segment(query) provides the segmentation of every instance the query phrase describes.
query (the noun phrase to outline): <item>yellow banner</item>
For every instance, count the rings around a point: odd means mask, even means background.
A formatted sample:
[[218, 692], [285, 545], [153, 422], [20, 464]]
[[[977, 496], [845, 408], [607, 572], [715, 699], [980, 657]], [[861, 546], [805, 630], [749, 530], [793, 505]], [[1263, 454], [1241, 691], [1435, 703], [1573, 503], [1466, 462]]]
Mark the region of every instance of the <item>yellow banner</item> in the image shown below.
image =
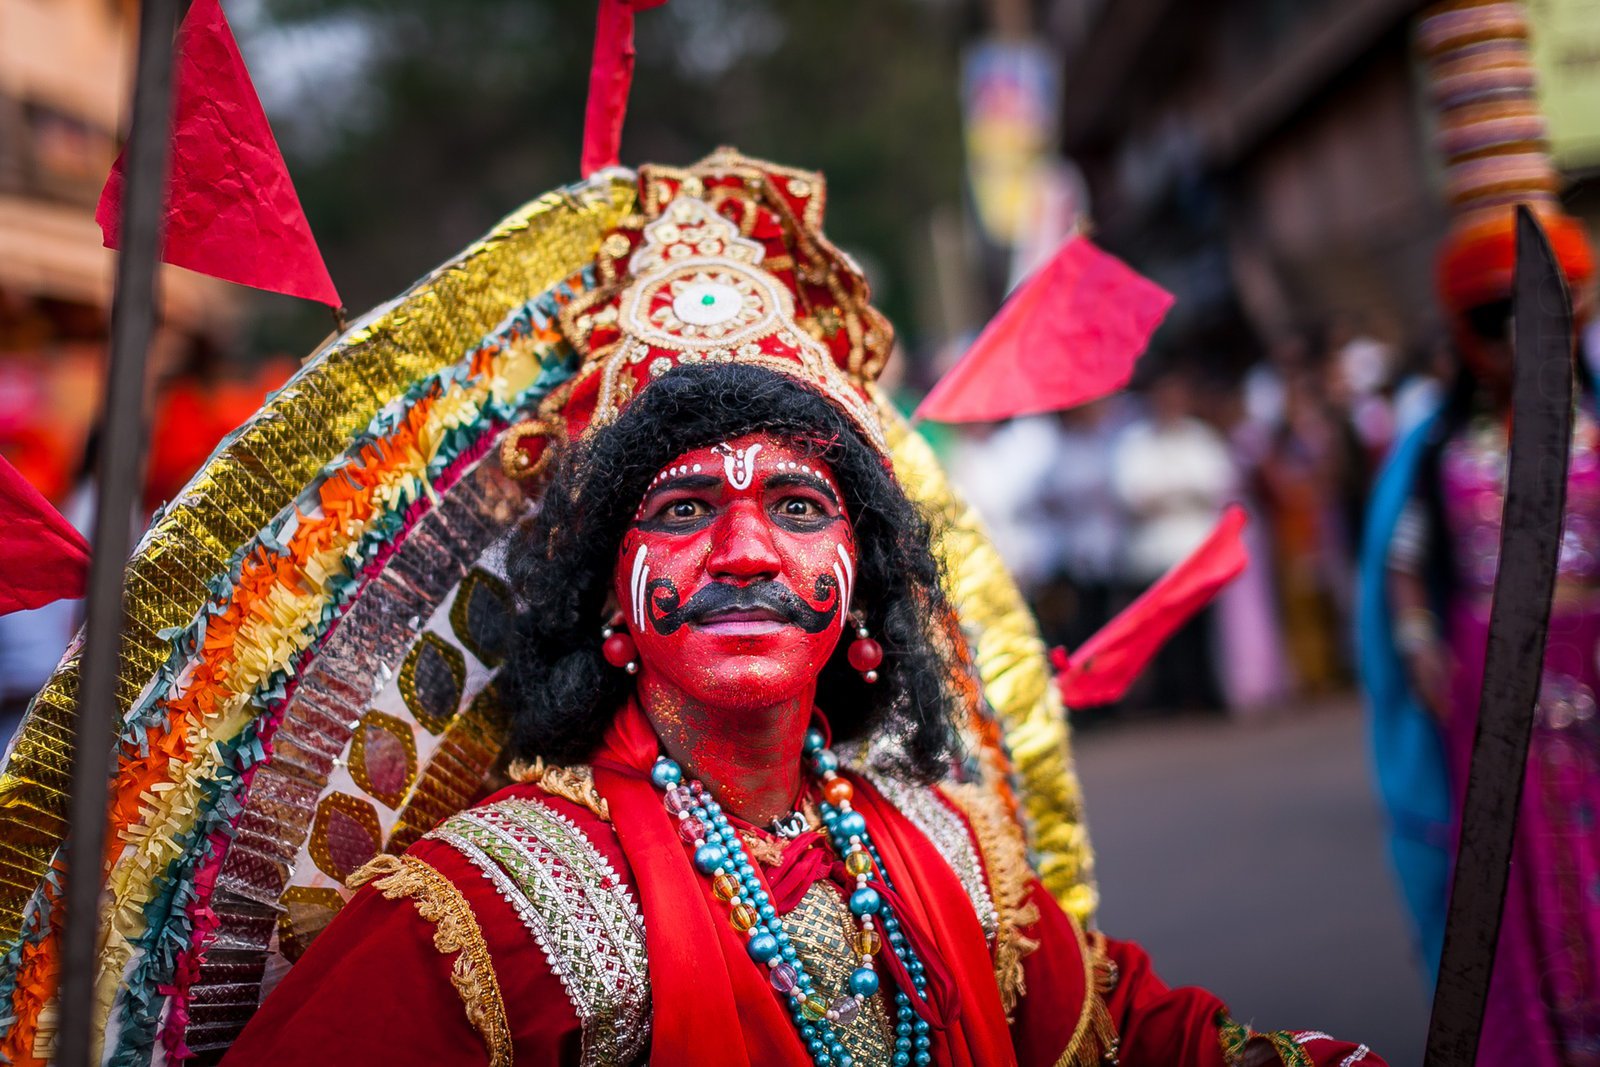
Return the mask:
[[1566, 172], [1600, 167], [1600, 0], [1526, 0], [1531, 32], [1530, 44], [1539, 80], [1539, 96], [1549, 124], [1552, 154], [1557, 167]]

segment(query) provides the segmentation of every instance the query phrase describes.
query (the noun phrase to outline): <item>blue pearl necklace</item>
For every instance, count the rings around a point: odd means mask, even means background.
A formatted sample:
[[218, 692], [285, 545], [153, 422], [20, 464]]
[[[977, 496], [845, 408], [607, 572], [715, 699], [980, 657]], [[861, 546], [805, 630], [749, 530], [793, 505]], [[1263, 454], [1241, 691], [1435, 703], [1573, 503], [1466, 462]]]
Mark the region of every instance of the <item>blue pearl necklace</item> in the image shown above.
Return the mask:
[[[694, 867], [711, 880], [714, 895], [728, 904], [733, 929], [746, 934], [746, 950], [753, 961], [768, 968], [769, 985], [785, 999], [792, 1022], [817, 1067], [854, 1067], [836, 1028], [856, 1021], [867, 998], [877, 993], [881, 984], [873, 960], [885, 941], [910, 976], [920, 998], [926, 995], [926, 972], [884, 897], [872, 886], [875, 877], [893, 889], [862, 815], [850, 805], [851, 786], [837, 775], [838, 761], [819, 730], [811, 729], [804, 739], [803, 754], [823, 783], [826, 800], [819, 806], [825, 830], [857, 884], [847, 903], [860, 928], [853, 947], [860, 952], [859, 964], [846, 981], [847, 991], [828, 1001], [804, 966], [725, 812], [698, 780], [685, 781], [681, 766], [667, 757], [660, 757], [651, 769], [651, 781], [662, 791], [665, 809], [678, 820], [679, 835], [692, 850]], [[896, 991], [894, 1067], [926, 1067], [931, 1061], [929, 1025], [915, 1014], [909, 995]]]

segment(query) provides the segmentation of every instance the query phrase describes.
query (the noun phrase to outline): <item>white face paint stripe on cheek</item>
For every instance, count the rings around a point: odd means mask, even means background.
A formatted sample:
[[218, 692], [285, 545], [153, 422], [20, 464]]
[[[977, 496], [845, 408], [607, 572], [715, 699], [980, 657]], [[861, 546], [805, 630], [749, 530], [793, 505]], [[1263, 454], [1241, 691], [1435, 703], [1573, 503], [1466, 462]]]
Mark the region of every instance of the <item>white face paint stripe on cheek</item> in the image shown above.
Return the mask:
[[835, 563], [832, 568], [839, 589], [838, 617], [841, 633], [846, 628], [849, 607], [848, 600], [848, 590], [849, 586], [844, 573], [839, 564]]
[[645, 565], [647, 546], [641, 545], [638, 550], [633, 561], [631, 579], [631, 600], [630, 611], [635, 621], [636, 629], [642, 629], [644, 624], [643, 597], [643, 580], [649, 570]]
[[646, 624], [648, 616], [649, 598], [649, 592], [648, 587], [651, 570], [650, 565], [646, 564], [642, 568], [640, 580], [640, 589], [638, 601], [639, 629], [642, 631]]

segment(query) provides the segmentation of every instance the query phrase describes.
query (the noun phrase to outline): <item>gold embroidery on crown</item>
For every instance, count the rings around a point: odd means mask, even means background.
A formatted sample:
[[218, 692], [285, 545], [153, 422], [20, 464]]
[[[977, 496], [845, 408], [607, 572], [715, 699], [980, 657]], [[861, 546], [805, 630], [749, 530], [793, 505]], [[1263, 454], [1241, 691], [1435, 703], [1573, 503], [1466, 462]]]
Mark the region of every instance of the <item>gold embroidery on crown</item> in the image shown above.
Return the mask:
[[[812, 333], [797, 326], [793, 292], [763, 266], [764, 246], [740, 233], [738, 226], [703, 199], [679, 194], [643, 230], [643, 241], [628, 263], [633, 280], [622, 293], [617, 321], [623, 337], [607, 351], [590, 353], [594, 363], [579, 375], [601, 374], [592, 427], [608, 425], [631, 400], [635, 381], [624, 369], [666, 351], [674, 354], [675, 363], [738, 362], [765, 367], [808, 382], [845, 410], [881, 451], [887, 451], [878, 414], [835, 362], [829, 350]], [[737, 295], [738, 311], [726, 319], [697, 323], [681, 317], [675, 301], [694, 288]], [[792, 351], [793, 356], [759, 351], [759, 342], [770, 338]], [[565, 321], [579, 322], [579, 305], [576, 301], [564, 312]]]

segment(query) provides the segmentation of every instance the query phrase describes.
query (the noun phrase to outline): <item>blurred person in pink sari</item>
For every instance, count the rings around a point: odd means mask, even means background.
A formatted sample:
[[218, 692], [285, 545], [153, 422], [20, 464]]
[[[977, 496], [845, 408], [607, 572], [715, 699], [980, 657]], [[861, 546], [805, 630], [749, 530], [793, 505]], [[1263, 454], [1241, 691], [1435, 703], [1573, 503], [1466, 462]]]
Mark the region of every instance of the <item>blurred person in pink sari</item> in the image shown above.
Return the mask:
[[[1363, 565], [1361, 627], [1363, 677], [1371, 703], [1380, 786], [1389, 805], [1395, 858], [1418, 924], [1423, 959], [1436, 968], [1452, 856], [1478, 716], [1506, 475], [1510, 402], [1512, 214], [1507, 209], [1503, 223], [1453, 237], [1442, 259], [1441, 286], [1461, 367], [1443, 403], [1398, 445], [1374, 493]], [[1560, 1067], [1600, 1064], [1600, 617], [1600, 417], [1590, 376], [1580, 368], [1580, 396], [1574, 422], [1559, 565], [1511, 872], [1478, 1063]], [[1594, 258], [1580, 226], [1563, 215], [1543, 219], [1572, 288], [1580, 318], [1586, 313]]]

